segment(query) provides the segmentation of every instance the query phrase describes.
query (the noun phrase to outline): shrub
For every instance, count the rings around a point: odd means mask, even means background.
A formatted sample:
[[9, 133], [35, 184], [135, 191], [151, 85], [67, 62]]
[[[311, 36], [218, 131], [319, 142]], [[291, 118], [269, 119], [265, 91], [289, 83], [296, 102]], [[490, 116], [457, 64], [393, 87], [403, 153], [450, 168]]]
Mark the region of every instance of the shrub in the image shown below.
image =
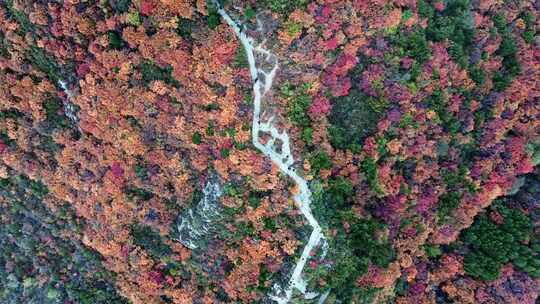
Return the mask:
[[376, 162], [370, 157], [366, 157], [368, 158], [364, 159], [361, 165], [361, 169], [364, 174], [366, 177], [368, 184], [373, 192], [377, 193], [378, 194], [382, 194], [382, 190], [379, 183], [378, 178], [378, 170]]
[[482, 85], [485, 81], [485, 72], [481, 69], [477, 67], [471, 67], [469, 70], [469, 74], [471, 78], [475, 83], [477, 85]]
[[147, 190], [141, 188], [133, 187], [127, 187], [124, 191], [129, 199], [131, 200], [135, 198], [137, 198], [143, 201], [147, 201], [153, 198], [154, 194], [151, 192]]
[[440, 220], [443, 220], [449, 216], [452, 212], [454, 210], [459, 206], [459, 202], [461, 201], [461, 196], [462, 195], [457, 192], [450, 192], [443, 195], [439, 198], [439, 202], [437, 206], [437, 214]]
[[131, 0], [111, 0], [108, 2], [112, 9], [113, 9], [118, 13], [124, 13], [128, 11], [131, 4]]
[[15, 119], [20, 118], [24, 116], [24, 114], [18, 110], [14, 108], [8, 108], [10, 109], [5, 109], [0, 111], [0, 119]]
[[453, 172], [444, 170], [442, 173], [443, 181], [446, 186], [446, 192], [439, 199], [437, 207], [437, 213], [439, 220], [444, 221], [459, 205], [465, 191], [474, 192], [476, 191], [476, 186], [467, 179], [468, 171], [467, 166], [461, 165], [457, 171]]
[[119, 33], [115, 31], [109, 31], [108, 33], [108, 37], [109, 47], [112, 49], [118, 50], [122, 48], [124, 43]]
[[442, 250], [437, 246], [433, 245], [424, 245], [425, 251], [428, 257], [437, 257], [441, 255], [442, 254]]
[[435, 12], [434, 8], [428, 3], [424, 0], [418, 0], [417, 3], [417, 8], [419, 16], [423, 18], [428, 18], [428, 19], [432, 18]]
[[385, 226], [373, 218], [368, 219], [362, 219], [354, 221], [351, 224], [350, 239], [351, 237], [351, 247], [355, 255], [367, 258], [377, 266], [385, 268], [395, 259], [396, 255], [389, 241], [377, 239], [376, 232], [385, 228]]
[[29, 187], [31, 191], [32, 194], [41, 199], [46, 195], [50, 192], [49, 191], [47, 187], [40, 181], [29, 180]]
[[522, 18], [526, 25], [526, 28], [522, 35], [523, 38], [526, 43], [532, 44], [534, 41], [535, 30], [534, 29], [535, 17], [533, 12], [531, 11], [526, 11], [522, 14]]
[[208, 26], [212, 29], [218, 28], [216, 27], [219, 26], [220, 22], [220, 16], [216, 8], [212, 7], [210, 7], [208, 11], [207, 22]]
[[453, 113], [447, 110], [447, 98], [441, 89], [436, 89], [433, 94], [424, 100], [424, 102], [429, 108], [435, 112], [440, 120], [445, 131], [451, 133], [449, 134], [454, 135], [459, 132], [461, 125]]
[[63, 108], [63, 104], [61, 100], [57, 98], [49, 98], [44, 101], [42, 105], [45, 111], [46, 115], [46, 122], [49, 127], [56, 128], [65, 128], [69, 126], [69, 120], [63, 115], [59, 114], [61, 109]]
[[346, 129], [332, 125], [328, 127], [329, 138], [330, 142], [333, 147], [339, 149], [346, 149], [347, 147]]
[[193, 27], [197, 24], [193, 21], [189, 19], [183, 18], [181, 18], [178, 23], [178, 25], [176, 31], [182, 38], [187, 40], [191, 40], [191, 35]]
[[530, 29], [523, 32], [522, 36], [525, 42], [531, 44], [535, 41], [534, 40], [535, 31], [531, 29]]
[[353, 144], [361, 144], [364, 139], [374, 133], [377, 128], [377, 123], [386, 113], [388, 105], [382, 100], [367, 96], [358, 90], [352, 89], [348, 96], [337, 98], [333, 101], [332, 109], [329, 118], [331, 125], [329, 129], [331, 145], [335, 148], [342, 149], [347, 148], [351, 149]]
[[148, 179], [148, 174], [147, 169], [144, 163], [140, 162], [136, 164], [134, 168], [135, 174], [136, 176], [142, 180], [144, 180]]
[[17, 31], [23, 36], [27, 33], [31, 33], [35, 30], [35, 26], [29, 19], [27, 15], [23, 12], [16, 9], [15, 8], [13, 4], [13, 0], [6, 0], [4, 5], [7, 9], [8, 15], [10, 17], [20, 25], [20, 27]]
[[145, 84], [148, 84], [153, 81], [159, 80], [163, 81], [168, 84], [177, 87], [180, 85], [178, 81], [172, 77], [172, 67], [169, 65], [163, 68], [156, 65], [150, 60], [143, 60], [138, 66], [137, 68], [142, 75], [142, 79]]
[[61, 69], [57, 62], [55, 61], [54, 57], [41, 48], [35, 46], [31, 46], [26, 52], [26, 59], [37, 69], [46, 74], [49, 80], [54, 84], [58, 84], [62, 77]]
[[312, 142], [313, 129], [311, 127], [312, 121], [308, 114], [309, 107], [312, 103], [312, 97], [308, 93], [311, 84], [304, 84], [299, 86], [295, 86], [287, 82], [280, 90], [281, 97], [287, 100], [287, 115], [290, 121], [296, 126], [301, 129], [301, 139], [310, 146]]
[[[356, 287], [356, 279], [367, 271], [370, 263], [385, 268], [394, 260], [396, 255], [394, 250], [388, 241], [380, 238], [376, 234], [386, 227], [373, 218], [363, 219], [359, 219], [352, 212], [340, 211], [340, 219], [349, 223], [350, 227], [350, 233], [346, 233], [343, 229], [342, 225], [337, 226], [341, 231], [338, 237], [332, 241], [331, 258], [335, 263], [326, 276], [326, 280], [339, 298], [347, 303], [356, 303], [353, 299], [362, 299], [367, 297], [371, 297], [376, 290], [372, 290], [366, 294], [366, 289]], [[362, 301], [357, 303], [367, 303]]]
[[368, 264], [366, 260], [359, 257], [353, 254], [346, 254], [342, 253], [334, 259], [336, 262], [332, 270], [332, 274], [329, 278], [329, 288], [349, 289], [353, 289], [354, 287], [355, 278], [367, 271]]
[[337, 177], [329, 180], [328, 184], [329, 184], [327, 192], [329, 196], [327, 197], [332, 204], [331, 208], [336, 208], [341, 209], [345, 207], [345, 203], [347, 199], [352, 197], [354, 193], [354, 189], [352, 183], [347, 179], [343, 177]]
[[140, 224], [136, 224], [131, 226], [131, 233], [133, 237], [134, 244], [142, 248], [155, 258], [159, 259], [160, 258], [172, 254], [172, 249], [162, 241], [161, 237], [158, 232], [157, 232], [149, 226]]
[[508, 87], [513, 79], [521, 72], [521, 67], [516, 55], [517, 55], [517, 46], [507, 25], [504, 16], [500, 14], [496, 14], [491, 18], [497, 30], [497, 32], [502, 38], [500, 45], [495, 54], [499, 56], [503, 57], [503, 66], [501, 70], [497, 71], [493, 77], [494, 89], [498, 91], [502, 91]]
[[504, 206], [502, 201], [499, 201], [491, 208], [491, 212], [497, 212], [502, 216], [503, 220], [502, 224], [498, 224], [494, 222], [485, 214], [480, 215], [473, 224], [472, 226], [463, 232], [462, 239], [464, 243], [471, 251], [465, 255], [464, 263], [464, 267], [466, 274], [484, 280], [494, 280], [499, 276], [502, 265], [506, 263], [511, 262], [519, 269], [528, 273], [534, 277], [540, 277], [540, 258], [537, 253], [531, 248], [538, 248], [538, 240], [531, 239], [534, 232], [534, 225], [532, 220], [524, 213], [516, 209], [512, 209]]
[[201, 144], [202, 140], [202, 137], [200, 133], [199, 132], [195, 132], [192, 136], [192, 142], [197, 145]]
[[282, 15], [286, 15], [298, 8], [305, 8], [307, 5], [311, 0], [264, 0], [263, 2], [265, 6], [269, 7], [272, 11], [276, 12]]
[[431, 55], [431, 52], [427, 42], [425, 30], [421, 29], [417, 29], [409, 34], [402, 33], [398, 36], [397, 45], [403, 49], [404, 55], [413, 58], [419, 62], [422, 63], [429, 59]]
[[313, 144], [312, 143], [313, 137], [313, 129], [310, 127], [309, 127], [302, 130], [302, 134], [301, 137], [303, 141], [309, 145]]
[[127, 22], [132, 25], [137, 26], [138, 26], [141, 24], [141, 20], [140, 17], [139, 12], [132, 12], [127, 15]]
[[310, 127], [311, 121], [307, 113], [312, 101], [312, 98], [307, 92], [309, 88], [309, 84], [305, 84], [301, 86], [296, 87], [290, 84], [285, 84], [281, 89], [281, 93], [282, 97], [286, 98], [288, 102], [288, 117], [293, 123], [299, 127], [303, 128]]
[[309, 161], [310, 162], [312, 171], [316, 174], [318, 174], [321, 169], [331, 169], [332, 167], [332, 163], [330, 158], [327, 153], [322, 150], [319, 150], [311, 154]]
[[256, 11], [250, 6], [248, 6], [244, 11], [244, 18], [245, 16], [246, 20], [250, 20], [256, 17]]
[[249, 67], [249, 64], [247, 55], [245, 50], [244, 47], [240, 46], [239, 46], [236, 51], [234, 61], [234, 65], [237, 67], [241, 68], [245, 68]]
[[501, 71], [497, 71], [494, 75], [492, 80], [493, 82], [494, 89], [497, 91], [504, 91], [510, 84], [512, 80], [511, 76], [506, 74], [506, 75], [502, 72]]

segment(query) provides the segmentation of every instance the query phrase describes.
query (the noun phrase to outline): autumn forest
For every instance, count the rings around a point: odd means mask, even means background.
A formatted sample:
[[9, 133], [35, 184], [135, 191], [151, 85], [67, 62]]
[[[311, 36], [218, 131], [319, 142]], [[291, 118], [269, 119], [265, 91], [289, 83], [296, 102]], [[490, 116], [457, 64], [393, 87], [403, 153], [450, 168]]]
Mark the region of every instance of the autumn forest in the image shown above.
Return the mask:
[[0, 303], [23, 304], [293, 303], [298, 304], [450, 304], [539, 303], [540, 285], [540, 0], [0, 0]]

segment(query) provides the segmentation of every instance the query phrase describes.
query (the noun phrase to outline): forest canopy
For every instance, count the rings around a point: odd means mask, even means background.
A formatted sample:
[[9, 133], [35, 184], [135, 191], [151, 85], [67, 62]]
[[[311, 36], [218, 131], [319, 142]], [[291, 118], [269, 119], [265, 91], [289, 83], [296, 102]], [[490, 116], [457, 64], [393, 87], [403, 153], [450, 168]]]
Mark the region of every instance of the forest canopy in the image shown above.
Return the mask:
[[[241, 0], [212, 1], [200, 0], [82, 0], [56, 1], [7, 0], [0, 2], [0, 303], [270, 303], [275, 295], [283, 296], [296, 267], [302, 266], [299, 283], [291, 288], [288, 303], [424, 303], [537, 303], [540, 290], [540, 168], [540, 2], [532, 0]], [[314, 248], [311, 237], [321, 236]]]

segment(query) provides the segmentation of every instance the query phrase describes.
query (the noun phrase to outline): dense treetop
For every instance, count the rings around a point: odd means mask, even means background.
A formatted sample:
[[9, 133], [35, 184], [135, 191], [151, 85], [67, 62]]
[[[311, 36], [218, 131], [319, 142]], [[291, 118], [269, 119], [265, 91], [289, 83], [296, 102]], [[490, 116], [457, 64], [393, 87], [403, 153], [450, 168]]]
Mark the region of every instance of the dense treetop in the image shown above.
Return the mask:
[[[305, 223], [290, 199], [295, 190], [274, 165], [251, 145], [252, 93], [246, 55], [230, 27], [221, 18], [211, 0], [81, 0], [51, 1], [3, 0], [0, 9], [0, 302], [13, 303], [43, 299], [48, 303], [265, 303], [273, 283], [286, 280], [306, 241]], [[233, 18], [244, 24], [244, 30], [278, 56], [280, 67], [273, 91], [263, 109], [274, 114], [292, 139], [298, 170], [309, 181], [314, 197], [313, 210], [329, 240], [327, 256], [310, 258], [305, 275], [310, 290], [331, 291], [327, 302], [364, 303], [534, 303], [540, 290], [538, 228], [540, 141], [540, 9], [538, 1], [528, 0], [323, 0], [229, 0], [220, 2]], [[191, 212], [196, 220], [205, 184], [217, 178], [223, 190], [213, 232], [202, 239], [203, 249], [191, 250], [176, 240], [178, 219]], [[310, 302], [298, 296], [295, 303]]]

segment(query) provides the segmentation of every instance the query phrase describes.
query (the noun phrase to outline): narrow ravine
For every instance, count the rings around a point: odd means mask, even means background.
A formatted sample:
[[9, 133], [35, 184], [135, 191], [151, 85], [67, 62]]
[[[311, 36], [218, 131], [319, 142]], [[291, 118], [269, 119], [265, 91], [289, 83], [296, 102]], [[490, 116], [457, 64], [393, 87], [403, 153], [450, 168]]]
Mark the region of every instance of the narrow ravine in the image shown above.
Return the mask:
[[72, 90], [69, 89], [66, 81], [60, 80], [58, 83], [66, 95], [67, 100], [65, 101], [64, 102], [64, 110], [65, 114], [77, 127], [82, 134], [82, 132], [78, 123], [79, 122], [79, 118], [76, 111], [75, 106], [72, 101], [75, 96]]
[[208, 241], [208, 235], [214, 235], [216, 228], [216, 222], [220, 220], [222, 210], [219, 206], [219, 200], [223, 194], [223, 189], [217, 177], [212, 177], [207, 182], [202, 192], [202, 197], [194, 207], [189, 209], [182, 214], [175, 233], [174, 239], [192, 250], [200, 248], [202, 244]]
[[[312, 194], [305, 179], [299, 175], [293, 166], [294, 160], [288, 134], [284, 130], [280, 132], [277, 128], [272, 117], [263, 122], [261, 115], [261, 106], [262, 100], [271, 89], [276, 72], [279, 66], [278, 58], [263, 46], [264, 42], [255, 46], [255, 39], [246, 35], [243, 25], [236, 22], [232, 19], [218, 2], [214, 0], [218, 12], [233, 30], [240, 41], [246, 52], [251, 76], [253, 83], [253, 101], [254, 107], [252, 127], [252, 144], [269, 158], [282, 172], [292, 179], [298, 188], [298, 192], [293, 198], [295, 203], [313, 230], [299, 260], [295, 266], [287, 286], [283, 287], [275, 284], [270, 298], [278, 303], [289, 303], [295, 289], [311, 300], [320, 294], [313, 292], [307, 292], [306, 283], [302, 277], [303, 270], [312, 252], [324, 239], [320, 225], [313, 215], [310, 208]], [[261, 143], [261, 134], [270, 135], [270, 139], [265, 143]], [[328, 293], [324, 293], [319, 299], [319, 303], [323, 303]], [[263, 63], [270, 64], [271, 68], [266, 70], [261, 67]]]

